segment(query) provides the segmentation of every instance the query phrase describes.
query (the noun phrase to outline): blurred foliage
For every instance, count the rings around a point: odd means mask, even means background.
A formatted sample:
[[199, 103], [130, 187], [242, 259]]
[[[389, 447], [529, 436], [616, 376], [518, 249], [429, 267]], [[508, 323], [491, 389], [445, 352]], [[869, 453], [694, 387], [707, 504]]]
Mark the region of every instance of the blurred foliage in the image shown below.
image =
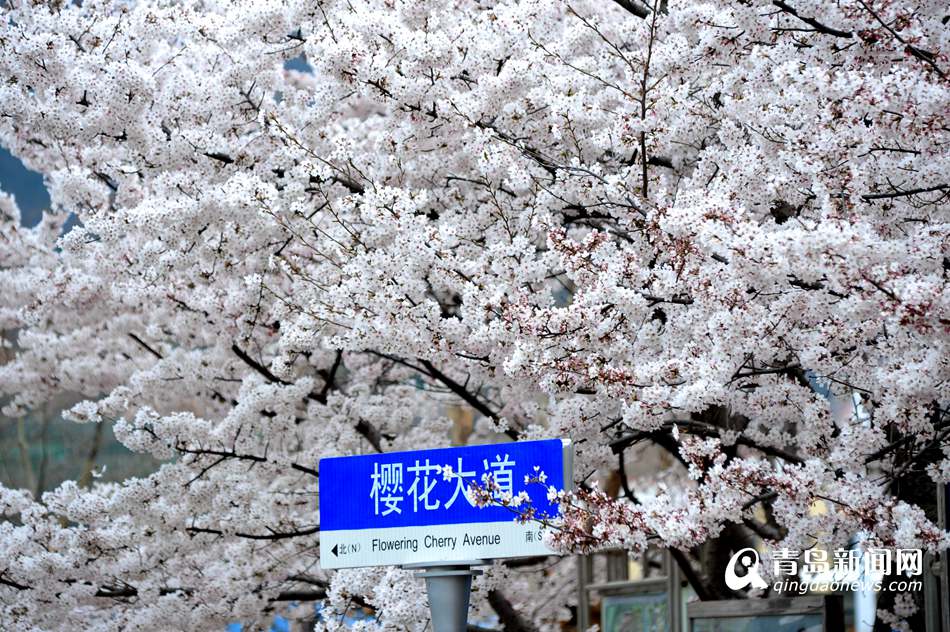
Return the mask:
[[61, 399], [18, 419], [0, 416], [0, 483], [8, 487], [29, 489], [35, 493], [53, 489], [65, 480], [88, 480], [90, 471], [97, 472], [94, 481], [120, 481], [130, 477], [145, 476], [157, 469], [159, 462], [149, 456], [131, 452], [115, 439], [110, 425], [107, 421], [97, 434], [97, 424], [78, 424], [62, 419], [62, 410], [73, 404], [78, 399]]

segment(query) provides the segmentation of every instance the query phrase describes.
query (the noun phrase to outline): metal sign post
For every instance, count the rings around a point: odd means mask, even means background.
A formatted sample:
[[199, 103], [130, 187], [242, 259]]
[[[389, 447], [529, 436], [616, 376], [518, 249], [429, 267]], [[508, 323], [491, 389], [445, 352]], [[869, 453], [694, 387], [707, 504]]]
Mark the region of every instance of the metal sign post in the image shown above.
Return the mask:
[[467, 628], [467, 618], [473, 577], [482, 574], [481, 570], [472, 569], [472, 566], [489, 564], [484, 560], [477, 560], [462, 564], [441, 566], [431, 566], [417, 573], [417, 577], [425, 579], [427, 593], [430, 605], [430, 612], [433, 632], [465, 632]]
[[573, 478], [572, 447], [569, 440], [547, 440], [330, 458], [320, 460], [320, 566], [325, 569], [394, 565], [420, 570], [418, 576], [426, 580], [434, 632], [465, 632], [472, 578], [482, 572], [471, 568], [494, 559], [555, 554], [543, 541], [541, 527], [536, 521], [518, 522], [518, 509], [497, 504], [479, 508], [465, 494], [472, 483], [481, 484], [486, 475], [492, 479], [498, 501], [526, 494], [537, 517], [557, 517], [559, 505], [547, 499], [548, 488], [571, 489]]

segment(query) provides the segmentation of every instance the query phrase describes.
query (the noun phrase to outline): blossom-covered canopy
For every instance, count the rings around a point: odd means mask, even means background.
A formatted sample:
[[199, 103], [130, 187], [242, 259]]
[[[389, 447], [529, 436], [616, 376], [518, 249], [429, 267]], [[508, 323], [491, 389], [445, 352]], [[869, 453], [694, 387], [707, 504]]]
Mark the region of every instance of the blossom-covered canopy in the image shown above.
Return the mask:
[[[478, 414], [477, 437], [573, 438], [578, 483], [604, 479], [642, 445], [668, 453], [668, 468], [634, 480], [623, 473], [621, 500], [585, 491], [556, 542], [567, 549], [596, 545], [641, 549], [650, 539], [681, 553], [736, 528], [790, 548], [807, 549], [819, 534], [838, 545], [859, 533], [883, 546], [937, 550], [948, 542], [904, 491], [912, 474], [930, 484], [950, 479], [948, 229], [950, 218], [950, 31], [945, 0], [894, 1], [476, 0], [91, 1], [38, 3], [9, 0], [0, 11], [0, 143], [45, 177], [53, 207], [38, 227], [26, 229], [11, 196], [0, 199], [0, 326], [16, 341], [14, 360], [0, 367], [4, 414], [19, 415], [65, 392], [84, 397], [68, 414], [75, 423], [108, 424], [125, 446], [165, 461], [153, 475], [120, 483], [66, 484], [37, 498], [24, 491], [0, 488], [0, 627], [12, 629], [219, 629], [226, 621], [264, 622], [289, 602], [324, 598], [338, 613], [355, 604], [377, 613], [365, 628], [423, 630], [429, 617], [416, 580], [397, 568], [324, 573], [318, 560], [319, 503], [317, 461], [321, 456], [447, 445], [450, 404], [462, 404]], [[477, 582], [476, 613], [496, 612], [511, 629], [556, 630], [570, 615], [574, 575], [567, 558], [537, 574], [500, 565]], [[64, 235], [61, 227], [70, 212], [80, 224]]]

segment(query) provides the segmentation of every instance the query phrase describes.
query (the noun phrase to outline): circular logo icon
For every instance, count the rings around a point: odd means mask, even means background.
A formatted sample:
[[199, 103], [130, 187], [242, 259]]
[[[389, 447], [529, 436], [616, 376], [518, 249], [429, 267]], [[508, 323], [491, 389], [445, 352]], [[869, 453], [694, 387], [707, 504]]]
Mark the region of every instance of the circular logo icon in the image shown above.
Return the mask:
[[[744, 548], [737, 552], [730, 560], [725, 571], [725, 583], [731, 590], [741, 590], [751, 585], [753, 588], [762, 589], [767, 588], [768, 584], [759, 576], [759, 556], [757, 550], [750, 548]], [[742, 576], [737, 575], [736, 570], [739, 565], [746, 570]]]

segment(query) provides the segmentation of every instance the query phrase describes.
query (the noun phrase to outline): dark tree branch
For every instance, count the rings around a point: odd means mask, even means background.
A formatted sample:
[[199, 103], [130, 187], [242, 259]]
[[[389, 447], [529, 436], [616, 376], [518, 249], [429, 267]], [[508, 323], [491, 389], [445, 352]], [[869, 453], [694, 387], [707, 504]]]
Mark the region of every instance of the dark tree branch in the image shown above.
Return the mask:
[[[239, 460], [246, 460], [254, 462], [269, 462], [266, 458], [258, 455], [244, 454], [239, 454], [232, 450], [230, 451], [207, 449], [199, 449], [189, 448], [179, 443], [174, 449], [186, 454], [216, 456], [223, 458], [231, 458]], [[318, 472], [314, 469], [303, 466], [296, 463], [292, 463], [291, 468], [297, 471], [318, 477]]]
[[674, 165], [671, 159], [666, 157], [653, 155], [648, 158], [647, 163], [649, 165], [662, 167], [670, 169], [674, 169]]
[[[277, 377], [266, 367], [252, 358], [235, 344], [230, 348], [240, 359], [270, 382], [288, 386], [290, 383]], [[382, 435], [378, 429], [368, 421], [361, 419], [355, 427], [356, 431], [368, 441], [377, 452], [383, 452], [382, 445]], [[327, 377], [328, 381], [321, 393], [308, 393], [306, 398], [321, 404], [326, 404], [329, 391], [328, 385], [332, 385], [333, 379], [341, 361], [342, 351], [338, 351], [337, 358]]]
[[366, 420], [361, 418], [355, 427], [356, 431], [366, 439], [376, 451], [382, 453], [382, 434], [374, 425]]
[[135, 333], [129, 332], [128, 334], [134, 341], [159, 360], [163, 359], [163, 355], [157, 351], [137, 335]]
[[[498, 414], [490, 409], [485, 403], [467, 389], [464, 385], [460, 384], [442, 372], [430, 362], [426, 360], [421, 360], [420, 363], [429, 375], [443, 384], [476, 410], [482, 414], [496, 421], [499, 419]], [[509, 428], [504, 433], [516, 441], [520, 435], [517, 430]]]
[[235, 161], [232, 157], [227, 154], [219, 152], [205, 152], [205, 156], [209, 158], [213, 159], [227, 165], [233, 164]]
[[825, 25], [812, 18], [801, 16], [796, 9], [781, 0], [774, 0], [772, 4], [780, 9], [784, 12], [789, 14], [797, 18], [803, 22], [811, 26], [818, 32], [828, 35], [844, 38], [852, 38], [854, 33], [833, 28]]
[[[320, 589], [319, 590], [303, 591], [285, 591], [270, 599], [271, 602], [296, 601], [318, 601], [326, 598], [326, 590]], [[130, 599], [138, 596], [138, 590], [132, 586], [124, 587], [110, 587], [100, 588], [95, 594], [96, 597], [117, 599]], [[160, 589], [160, 595], [164, 596], [179, 593], [192, 594], [195, 590], [184, 588], [171, 588], [165, 587]]]
[[[297, 530], [286, 532], [280, 532], [274, 531], [268, 534], [254, 534], [237, 532], [232, 535], [246, 539], [276, 541], [286, 539], [311, 535], [319, 533], [320, 529], [319, 525], [305, 529]], [[186, 531], [197, 534], [227, 535], [222, 531], [217, 529], [196, 527], [187, 527]]]
[[494, 420], [498, 420], [498, 415], [493, 411], [483, 402], [476, 397], [463, 386], [442, 372], [430, 362], [423, 359], [420, 363], [431, 377], [442, 383], [454, 393], [460, 397], [480, 413]]
[[488, 592], [488, 599], [489, 603], [498, 616], [504, 632], [537, 632], [537, 630], [530, 622], [525, 620], [515, 609], [509, 600], [499, 590], [495, 589]]
[[[670, 547], [668, 550], [690, 585], [695, 591], [700, 600], [713, 600], [715, 596], [707, 581], [698, 573], [685, 553], [674, 547]], [[627, 499], [638, 506], [641, 502], [630, 488], [627, 478], [625, 462], [625, 451], [621, 450], [617, 452], [618, 460], [618, 470], [621, 487]]]
[[342, 358], [343, 354], [342, 350], [337, 350], [333, 363], [329, 371], [324, 373], [321, 371], [325, 380], [324, 386], [320, 393], [317, 396], [320, 403], [326, 404], [330, 392], [334, 387], [336, 374], [342, 363]]
[[763, 540], [767, 540], [778, 541], [782, 539], [782, 535], [778, 528], [770, 524], [762, 523], [752, 519], [744, 518], [743, 520], [743, 524]]
[[0, 576], [0, 585], [4, 585], [21, 591], [26, 590], [30, 590], [32, 587], [20, 584], [12, 580], [4, 578], [3, 576]]
[[936, 65], [936, 56], [931, 52], [919, 48], [905, 41], [902, 36], [883, 20], [877, 12], [863, 0], [858, 1], [875, 19], [882, 27], [886, 30], [899, 42], [905, 46], [905, 51], [909, 53], [932, 68], [941, 78], [945, 77], [944, 72]]
[[344, 177], [336, 176], [333, 179], [333, 180], [348, 189], [351, 193], [360, 194], [365, 193], [365, 188], [361, 185], [350, 179]]
[[276, 376], [266, 367], [252, 358], [235, 344], [232, 344], [232, 350], [242, 361], [264, 377], [270, 382], [280, 384], [289, 387], [290, 383], [281, 379]]
[[650, 11], [649, 9], [636, 3], [631, 0], [614, 0], [615, 3], [630, 13], [640, 18], [644, 19], [649, 15]]
[[697, 597], [703, 601], [714, 600], [715, 596], [709, 588], [705, 579], [697, 572], [686, 554], [677, 548], [669, 548], [670, 555], [676, 563], [686, 580], [696, 593]]
[[[659, 429], [651, 432], [636, 432], [625, 435], [614, 440], [609, 445], [615, 454], [641, 441], [647, 440], [664, 447], [674, 442], [669, 434], [674, 423], [669, 422]], [[756, 449], [768, 455], [777, 457], [792, 463], [799, 464], [803, 463], [803, 459], [782, 449], [758, 444], [747, 437], [740, 435], [734, 443]], [[719, 429], [708, 424], [687, 420], [676, 421], [675, 424], [684, 427], [689, 433], [710, 438], [719, 438]], [[678, 454], [678, 450], [673, 449], [671, 453]]]
[[[138, 592], [136, 588], [132, 586], [115, 587], [107, 586], [98, 589], [95, 595], [97, 597], [119, 599], [126, 599], [138, 596]], [[190, 594], [194, 592], [192, 589], [184, 588], [161, 587], [159, 591], [160, 596], [165, 596], [180, 593]]]
[[879, 449], [865, 457], [864, 463], [868, 464], [879, 459], [909, 443], [916, 441], [917, 437], [916, 435], [907, 435]]
[[292, 601], [295, 602], [309, 602], [320, 601], [326, 598], [326, 591], [322, 590], [316, 590], [312, 591], [285, 591], [280, 593], [269, 601], [276, 602]]
[[[495, 421], [499, 420], [498, 414], [463, 385], [457, 382], [437, 368], [430, 362], [426, 360], [419, 360], [420, 367], [400, 358], [371, 350], [367, 351], [372, 354], [404, 366], [434, 379], [442, 384], [481, 414]], [[505, 433], [513, 439], [517, 440], [520, 435], [517, 430], [510, 429]]]
[[742, 510], [744, 511], [749, 509], [760, 502], [767, 502], [773, 500], [778, 497], [778, 493], [774, 491], [768, 491], [748, 501], [743, 505]]
[[901, 191], [897, 191], [889, 193], [880, 193], [866, 194], [861, 197], [865, 200], [868, 201], [906, 197], [918, 194], [940, 191], [944, 191], [950, 189], [950, 185], [946, 184], [940, 184], [931, 187], [911, 189]]

